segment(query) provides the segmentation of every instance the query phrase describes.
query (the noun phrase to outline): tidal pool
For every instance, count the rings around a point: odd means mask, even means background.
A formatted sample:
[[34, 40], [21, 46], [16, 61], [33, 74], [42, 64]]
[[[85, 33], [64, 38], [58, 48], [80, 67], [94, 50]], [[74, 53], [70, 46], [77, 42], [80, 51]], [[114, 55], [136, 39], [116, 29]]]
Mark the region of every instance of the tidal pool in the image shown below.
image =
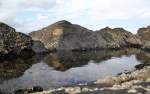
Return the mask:
[[46, 89], [54, 88], [59, 87], [66, 85], [72, 85], [80, 83], [86, 83], [94, 81], [98, 79], [103, 78], [107, 76], [116, 75], [121, 72], [130, 71], [134, 70], [136, 65], [143, 63], [145, 63], [145, 60], [149, 59], [150, 56], [149, 53], [146, 53], [138, 50], [122, 50], [120, 51], [99, 51], [79, 52], [70, 52], [52, 53], [42, 56], [36, 56], [29, 59], [18, 59], [1, 61], [0, 66], [0, 90], [3, 92], [13, 92], [14, 90], [27, 88], [31, 88], [34, 86], [40, 86]]

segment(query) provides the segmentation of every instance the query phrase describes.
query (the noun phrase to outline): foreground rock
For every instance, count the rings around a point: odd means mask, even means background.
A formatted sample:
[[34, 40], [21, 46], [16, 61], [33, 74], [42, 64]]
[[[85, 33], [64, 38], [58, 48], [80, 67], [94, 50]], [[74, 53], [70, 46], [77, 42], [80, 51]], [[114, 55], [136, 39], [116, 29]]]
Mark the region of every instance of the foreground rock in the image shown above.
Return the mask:
[[142, 44], [141, 40], [136, 36], [129, 32], [121, 28], [116, 28], [112, 29], [107, 27], [101, 30], [94, 32], [78, 25], [73, 24], [67, 21], [63, 21], [65, 20], [61, 21], [60, 21], [53, 24], [38, 31], [31, 32], [29, 35], [34, 39], [32, 40], [40, 40], [44, 45], [47, 49], [52, 50], [81, 50], [100, 49], [114, 48], [130, 47], [140, 47]]
[[142, 69], [134, 71], [130, 73], [123, 73], [120, 75], [113, 77], [107, 77], [103, 79], [98, 80], [92, 84], [79, 85], [75, 86], [63, 87], [56, 89], [54, 89], [47, 91], [35, 93], [33, 94], [150, 94], [150, 67], [148, 66]]
[[16, 32], [15, 29], [3, 23], [0, 23], [0, 55], [2, 58], [2, 55], [9, 54], [13, 54], [20, 55], [23, 51], [27, 51], [31, 49], [32, 45], [32, 38], [22, 33]]

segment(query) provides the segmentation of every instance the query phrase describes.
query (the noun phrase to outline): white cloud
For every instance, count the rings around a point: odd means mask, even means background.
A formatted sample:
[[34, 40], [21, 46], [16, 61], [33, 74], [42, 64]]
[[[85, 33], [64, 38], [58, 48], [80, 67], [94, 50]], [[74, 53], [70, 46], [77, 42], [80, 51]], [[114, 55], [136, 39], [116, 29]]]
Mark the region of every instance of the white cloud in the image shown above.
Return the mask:
[[13, 0], [3, 0], [1, 1], [0, 2], [0, 21], [7, 21], [13, 19], [15, 17], [18, 7], [18, 2]]
[[[38, 29], [43, 26], [49, 24], [53, 23], [54, 21], [66, 19], [77, 23], [80, 24], [86, 25], [90, 27], [99, 27], [98, 22], [108, 22], [106, 21], [113, 20], [135, 20], [139, 19], [144, 21], [145, 20], [150, 19], [150, 0], [28, 0], [0, 0], [0, 21], [8, 22], [17, 28], [17, 30], [22, 31], [30, 31]], [[20, 18], [19, 19], [18, 14], [20, 17], [21, 13], [25, 13], [24, 18]], [[105, 23], [100, 23], [101, 27], [106, 25]], [[34, 14], [35, 15], [30, 15], [30, 13]], [[117, 27], [117, 24], [113, 25]], [[26, 17], [26, 13], [28, 14]]]

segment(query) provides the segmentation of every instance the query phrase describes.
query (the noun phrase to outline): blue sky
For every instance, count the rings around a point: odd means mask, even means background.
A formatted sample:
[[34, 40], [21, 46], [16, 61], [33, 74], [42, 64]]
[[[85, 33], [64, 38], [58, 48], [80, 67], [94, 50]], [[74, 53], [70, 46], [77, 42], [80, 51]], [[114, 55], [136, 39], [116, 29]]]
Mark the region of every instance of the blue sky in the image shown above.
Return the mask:
[[114, 28], [115, 27], [122, 27], [131, 32], [136, 33], [137, 29], [141, 27], [144, 27], [150, 25], [150, 0], [29, 0], [0, 0], [0, 21], [8, 24], [14, 27], [17, 31], [26, 33], [37, 30], [53, 23], [60, 20], [67, 20], [75, 24], [78, 24], [92, 30], [98, 30], [107, 26]]

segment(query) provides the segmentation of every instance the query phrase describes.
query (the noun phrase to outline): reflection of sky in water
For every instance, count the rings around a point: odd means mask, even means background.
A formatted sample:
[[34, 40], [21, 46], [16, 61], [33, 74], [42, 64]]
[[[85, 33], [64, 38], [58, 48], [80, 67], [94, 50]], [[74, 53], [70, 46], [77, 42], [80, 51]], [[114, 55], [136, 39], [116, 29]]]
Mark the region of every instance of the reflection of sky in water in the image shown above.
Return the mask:
[[29, 69], [25, 71], [24, 75], [18, 78], [14, 78], [7, 81], [5, 81], [1, 84], [0, 85], [1, 88], [8, 90], [16, 88], [22, 88], [36, 86], [41, 86], [45, 88], [57, 87], [58, 86], [70, 84], [75, 83], [84, 82], [88, 82], [93, 81], [97, 79], [102, 78], [109, 75], [114, 75], [118, 73], [122, 72], [126, 70], [133, 70], [135, 65], [139, 64], [140, 62], [136, 60], [135, 54], [130, 56], [125, 56], [118, 58], [119, 57], [114, 57], [105, 61], [101, 62], [96, 62], [92, 60], [86, 65], [85, 66], [72, 68], [64, 72], [54, 70], [53, 68], [48, 66], [46, 63], [42, 62], [35, 64]]

